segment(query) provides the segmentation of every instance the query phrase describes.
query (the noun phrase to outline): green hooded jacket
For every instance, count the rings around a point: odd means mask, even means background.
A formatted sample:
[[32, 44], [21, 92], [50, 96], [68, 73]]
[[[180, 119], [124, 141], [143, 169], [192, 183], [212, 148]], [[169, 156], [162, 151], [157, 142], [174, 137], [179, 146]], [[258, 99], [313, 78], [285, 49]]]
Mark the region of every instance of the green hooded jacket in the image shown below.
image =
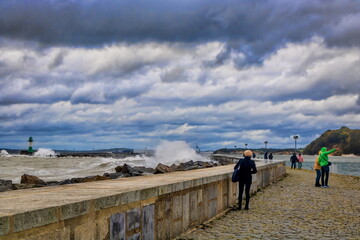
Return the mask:
[[328, 155], [337, 150], [335, 149], [334, 149], [327, 151], [327, 148], [326, 147], [322, 147], [321, 149], [321, 153], [319, 155], [319, 163], [321, 167], [324, 166], [328, 165]]

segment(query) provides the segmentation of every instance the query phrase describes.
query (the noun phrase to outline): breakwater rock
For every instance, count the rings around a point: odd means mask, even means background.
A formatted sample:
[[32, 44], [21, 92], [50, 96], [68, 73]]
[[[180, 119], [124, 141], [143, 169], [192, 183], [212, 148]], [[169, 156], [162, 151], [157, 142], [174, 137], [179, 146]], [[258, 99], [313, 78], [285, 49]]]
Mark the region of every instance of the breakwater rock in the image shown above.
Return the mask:
[[176, 171], [186, 171], [196, 169], [207, 168], [222, 165], [216, 162], [211, 162], [195, 161], [191, 160], [185, 163], [175, 164], [169, 166], [159, 163], [155, 168], [151, 168], [140, 166], [131, 166], [127, 164], [115, 167], [115, 172], [109, 173], [104, 173], [102, 176], [100, 175], [73, 178], [60, 181], [49, 181], [47, 182], [39, 178], [39, 177], [27, 174], [22, 175], [20, 184], [13, 184], [11, 180], [0, 180], [0, 191], [16, 190], [30, 188], [40, 187], [61, 185], [81, 183], [91, 182], [98, 181], [121, 178], [130, 177], [151, 175], [156, 174], [161, 174], [168, 173]]

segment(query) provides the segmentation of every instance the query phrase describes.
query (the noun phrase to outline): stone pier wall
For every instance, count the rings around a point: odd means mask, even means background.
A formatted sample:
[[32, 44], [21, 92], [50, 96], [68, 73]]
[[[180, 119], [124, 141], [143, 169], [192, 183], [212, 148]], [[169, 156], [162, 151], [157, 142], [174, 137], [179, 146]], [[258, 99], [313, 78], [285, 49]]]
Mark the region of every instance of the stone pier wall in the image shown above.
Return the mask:
[[[121, 179], [82, 184], [5, 192], [0, 194], [0, 240], [23, 239], [34, 240], [57, 239], [63, 240], [122, 239], [170, 239], [214, 217], [236, 204], [237, 194], [237, 185], [231, 182], [232, 165], [218, 167], [150, 176]], [[260, 188], [283, 177], [285, 173], [285, 162], [275, 162], [268, 164], [257, 163], [258, 173], [254, 176], [251, 191], [255, 192]]]

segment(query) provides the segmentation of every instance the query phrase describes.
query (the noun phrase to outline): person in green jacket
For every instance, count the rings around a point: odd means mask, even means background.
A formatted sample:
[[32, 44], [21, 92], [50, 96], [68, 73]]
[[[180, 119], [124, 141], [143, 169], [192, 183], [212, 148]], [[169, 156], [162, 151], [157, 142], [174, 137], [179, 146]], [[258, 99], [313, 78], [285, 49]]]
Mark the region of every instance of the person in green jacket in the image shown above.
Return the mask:
[[322, 147], [320, 151], [320, 153], [318, 157], [319, 164], [321, 167], [321, 183], [322, 187], [326, 188], [330, 187], [328, 185], [329, 173], [330, 169], [329, 168], [329, 162], [328, 155], [332, 153], [338, 149], [333, 149], [329, 151], [328, 152], [326, 147]]

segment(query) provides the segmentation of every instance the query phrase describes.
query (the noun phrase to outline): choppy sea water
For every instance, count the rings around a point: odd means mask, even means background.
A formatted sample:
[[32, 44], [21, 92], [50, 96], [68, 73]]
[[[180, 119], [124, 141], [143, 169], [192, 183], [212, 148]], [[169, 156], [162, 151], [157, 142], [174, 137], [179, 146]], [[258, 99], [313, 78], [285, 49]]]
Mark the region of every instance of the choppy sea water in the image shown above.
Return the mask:
[[[64, 158], [50, 157], [34, 157], [15, 155], [0, 155], [0, 179], [12, 180], [15, 183], [19, 183], [22, 175], [27, 174], [34, 175], [46, 181], [58, 181], [76, 177], [83, 177], [95, 175], [102, 175], [106, 172], [115, 172], [115, 167], [126, 163], [132, 166], [137, 166], [154, 167], [160, 162], [169, 165], [176, 163], [194, 160], [208, 161], [209, 159], [199, 155], [191, 151], [180, 152], [174, 155], [174, 152], [171, 152], [171, 156], [167, 153], [164, 155], [158, 155], [158, 158], [141, 155], [129, 157], [121, 159], [109, 158], [90, 158], [68, 157]], [[330, 171], [334, 173], [357, 176], [360, 176], [360, 157], [337, 157], [329, 156], [332, 165]], [[304, 155], [303, 169], [312, 169], [316, 156], [310, 156]], [[287, 165], [290, 166], [290, 155], [275, 155], [274, 160], [286, 160]]]
[[[35, 175], [45, 181], [59, 181], [76, 177], [83, 177], [97, 175], [102, 175], [106, 172], [111, 173], [115, 173], [115, 167], [127, 164], [131, 166], [142, 166], [155, 168], [158, 163], [162, 163], [169, 166], [174, 163], [176, 164], [192, 160], [197, 161], [211, 161], [208, 157], [198, 154], [184, 142], [180, 141], [169, 142], [165, 141], [156, 148], [155, 156], [151, 157], [143, 155], [137, 155], [119, 159], [115, 158], [89, 157], [54, 157], [55, 154], [54, 151], [47, 149], [41, 149], [32, 156], [16, 155], [11, 155], [1, 149], [0, 158], [0, 179], [11, 180], [15, 183], [19, 183], [23, 174]], [[45, 157], [50, 155], [54, 156], [52, 157]]]
[[[348, 175], [356, 176], [360, 176], [360, 157], [354, 156], [329, 156], [329, 160], [332, 164], [330, 167], [330, 172], [333, 173]], [[308, 169], [312, 170], [316, 156], [314, 155], [303, 155], [304, 159], [304, 162], [302, 166], [303, 169]], [[274, 159], [281, 160], [286, 160], [286, 164], [287, 166], [291, 166], [291, 164], [290, 159], [291, 155], [274, 155]]]

